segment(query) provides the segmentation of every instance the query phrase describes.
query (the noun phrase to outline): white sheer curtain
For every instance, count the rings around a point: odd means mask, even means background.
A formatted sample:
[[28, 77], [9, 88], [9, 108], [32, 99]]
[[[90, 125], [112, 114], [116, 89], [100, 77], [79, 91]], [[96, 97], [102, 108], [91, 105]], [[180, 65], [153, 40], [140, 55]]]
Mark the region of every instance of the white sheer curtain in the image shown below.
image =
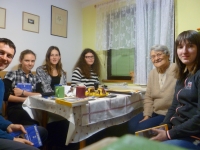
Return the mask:
[[134, 72], [135, 76], [134, 81], [137, 84], [146, 84], [148, 75], [150, 71], [153, 67], [152, 63], [149, 58], [150, 49], [152, 45], [158, 44], [162, 44], [167, 46], [171, 52], [171, 60], [173, 60], [174, 34], [174, 0], [114, 0], [98, 5], [96, 9], [97, 16], [96, 27], [96, 49], [99, 50], [120, 49], [123, 48], [135, 48], [134, 61]]
[[174, 37], [174, 0], [136, 0], [136, 39], [135, 58], [134, 67], [135, 79], [134, 79], [136, 84], [146, 84], [147, 82], [147, 78], [150, 71], [153, 67], [152, 63], [149, 58], [150, 53], [150, 49], [153, 45], [157, 44], [161, 44], [165, 45], [169, 48], [171, 56], [170, 58], [171, 62], [173, 59]]
[[135, 45], [135, 36], [134, 38], [135, 31], [134, 33], [135, 27], [134, 22], [135, 6], [133, 5], [134, 1], [132, 0], [113, 0], [103, 4], [97, 5], [96, 10], [97, 14], [96, 29], [96, 49], [99, 50], [108, 50], [112, 49], [129, 48], [133, 48]]

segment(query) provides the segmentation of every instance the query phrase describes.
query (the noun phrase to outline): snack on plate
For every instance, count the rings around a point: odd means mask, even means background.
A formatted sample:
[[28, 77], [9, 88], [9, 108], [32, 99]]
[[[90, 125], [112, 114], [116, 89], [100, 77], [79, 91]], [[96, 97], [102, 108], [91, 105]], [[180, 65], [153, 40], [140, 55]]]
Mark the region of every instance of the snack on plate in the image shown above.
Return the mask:
[[95, 91], [94, 87], [89, 88], [91, 87], [89, 87], [85, 93], [85, 96], [91, 96], [100, 97], [104, 97], [108, 95], [108, 91], [107, 93], [103, 87], [101, 87], [96, 90]]

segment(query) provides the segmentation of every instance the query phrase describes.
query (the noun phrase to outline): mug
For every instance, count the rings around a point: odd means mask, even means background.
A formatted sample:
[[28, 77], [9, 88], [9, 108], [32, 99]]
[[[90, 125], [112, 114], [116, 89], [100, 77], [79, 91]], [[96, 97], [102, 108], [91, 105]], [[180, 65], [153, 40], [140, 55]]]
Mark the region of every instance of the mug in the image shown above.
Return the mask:
[[62, 86], [55, 86], [55, 96], [59, 98], [64, 98], [65, 96], [64, 87]]
[[86, 87], [84, 86], [77, 86], [76, 89], [76, 97], [81, 98], [85, 98], [86, 96], [85, 95]]

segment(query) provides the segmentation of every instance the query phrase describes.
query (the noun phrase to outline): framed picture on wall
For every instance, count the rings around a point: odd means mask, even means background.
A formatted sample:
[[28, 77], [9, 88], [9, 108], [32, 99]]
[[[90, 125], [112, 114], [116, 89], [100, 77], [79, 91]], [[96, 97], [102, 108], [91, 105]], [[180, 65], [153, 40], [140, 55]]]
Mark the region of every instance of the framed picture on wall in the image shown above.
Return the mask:
[[22, 15], [23, 19], [22, 20], [22, 29], [26, 31], [34, 32], [39, 33], [39, 23], [40, 19], [39, 21], [40, 17], [37, 15], [32, 14], [25, 12], [23, 12]]
[[1, 28], [5, 29], [6, 27], [6, 9], [5, 8], [1, 8], [0, 6], [0, 28]]
[[67, 38], [67, 25], [68, 15], [68, 11], [57, 7], [52, 5], [51, 6], [51, 35], [59, 36], [62, 37]]

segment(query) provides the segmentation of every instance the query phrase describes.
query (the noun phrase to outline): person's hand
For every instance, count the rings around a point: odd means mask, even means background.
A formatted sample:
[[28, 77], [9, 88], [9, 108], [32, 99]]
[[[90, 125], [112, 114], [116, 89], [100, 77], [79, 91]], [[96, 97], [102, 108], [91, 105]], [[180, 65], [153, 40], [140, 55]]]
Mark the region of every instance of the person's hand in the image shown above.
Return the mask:
[[21, 138], [15, 138], [12, 140], [22, 143], [29, 145], [32, 145], [30, 146], [35, 145], [33, 143], [25, 139]]
[[149, 116], [145, 116], [141, 121], [138, 122], [140, 123], [150, 118]]
[[15, 88], [13, 89], [15, 96], [21, 96], [23, 91], [23, 90], [19, 88]]
[[165, 130], [157, 129], [152, 129], [154, 128], [150, 129], [154, 132], [158, 133], [157, 134], [156, 136], [151, 138], [151, 140], [161, 141], [165, 141], [169, 139], [168, 138]]
[[23, 126], [19, 124], [10, 124], [7, 128], [7, 132], [10, 133], [16, 131], [22, 131], [23, 133], [27, 133]]

